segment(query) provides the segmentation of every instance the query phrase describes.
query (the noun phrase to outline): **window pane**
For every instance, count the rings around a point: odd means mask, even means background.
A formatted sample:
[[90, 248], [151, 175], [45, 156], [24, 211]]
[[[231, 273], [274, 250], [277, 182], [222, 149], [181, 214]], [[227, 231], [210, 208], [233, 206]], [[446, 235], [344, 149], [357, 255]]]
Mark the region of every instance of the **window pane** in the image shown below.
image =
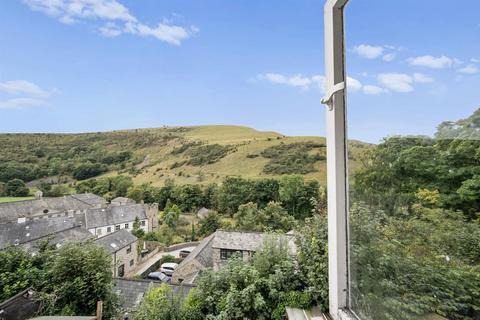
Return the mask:
[[463, 1], [461, 7], [450, 2], [433, 0], [415, 1], [352, 0], [347, 9], [347, 60], [349, 80], [348, 91], [348, 134], [350, 230], [350, 306], [361, 319], [478, 319], [480, 315], [480, 228], [479, 222], [480, 200], [480, 159], [479, 60], [480, 56], [478, 18], [480, 4], [476, 1]]

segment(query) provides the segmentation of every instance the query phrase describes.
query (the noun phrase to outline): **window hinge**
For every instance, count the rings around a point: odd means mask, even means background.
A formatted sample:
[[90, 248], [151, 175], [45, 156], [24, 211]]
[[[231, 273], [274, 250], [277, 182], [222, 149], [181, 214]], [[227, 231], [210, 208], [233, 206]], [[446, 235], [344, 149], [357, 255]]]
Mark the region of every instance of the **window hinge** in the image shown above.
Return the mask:
[[325, 97], [321, 100], [321, 103], [324, 104], [329, 105], [329, 109], [331, 110], [333, 109], [333, 105], [330, 103], [335, 93], [345, 90], [345, 82], [342, 82], [335, 84], [327, 93]]

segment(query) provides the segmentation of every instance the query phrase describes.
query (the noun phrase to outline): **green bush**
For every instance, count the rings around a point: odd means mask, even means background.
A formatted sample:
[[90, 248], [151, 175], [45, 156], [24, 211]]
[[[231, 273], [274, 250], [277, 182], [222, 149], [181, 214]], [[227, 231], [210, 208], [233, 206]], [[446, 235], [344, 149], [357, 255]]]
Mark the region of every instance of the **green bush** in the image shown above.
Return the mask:
[[217, 144], [208, 145], [196, 146], [189, 149], [186, 153], [189, 157], [187, 164], [194, 166], [201, 166], [217, 162], [226, 156], [230, 151], [234, 150], [234, 146], [226, 145], [227, 146]]
[[[326, 160], [323, 149], [326, 145], [317, 143], [310, 142], [285, 144], [283, 142], [279, 144], [268, 148], [261, 152], [261, 156], [270, 160], [263, 169], [263, 172], [267, 174], [276, 174], [280, 175], [287, 174], [304, 174], [317, 171], [314, 167], [315, 162]], [[310, 152], [314, 150], [319, 150], [318, 154], [311, 155]]]
[[78, 165], [74, 170], [73, 173], [73, 177], [78, 180], [83, 180], [91, 178], [99, 175], [107, 171], [107, 167], [105, 165], [98, 163], [86, 163]]
[[8, 181], [5, 186], [5, 192], [7, 196], [16, 197], [24, 197], [29, 195], [29, 189], [28, 189], [23, 181], [19, 179], [15, 179]]

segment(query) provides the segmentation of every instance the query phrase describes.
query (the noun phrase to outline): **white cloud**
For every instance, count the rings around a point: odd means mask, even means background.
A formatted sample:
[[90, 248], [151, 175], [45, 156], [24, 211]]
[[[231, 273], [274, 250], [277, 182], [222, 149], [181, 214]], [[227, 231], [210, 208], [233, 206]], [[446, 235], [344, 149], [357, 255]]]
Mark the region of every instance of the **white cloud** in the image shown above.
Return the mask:
[[384, 74], [379, 74], [378, 79], [381, 84], [388, 89], [393, 91], [398, 92], [404, 93], [413, 91], [413, 78], [407, 74], [389, 73]]
[[347, 85], [348, 89], [352, 92], [356, 92], [362, 89], [362, 85], [361, 82], [356, 79], [349, 77], [347, 77]]
[[368, 95], [379, 95], [385, 92], [385, 89], [382, 88], [374, 85], [366, 85], [364, 86], [363, 87], [363, 92]]
[[20, 109], [30, 107], [39, 107], [48, 105], [49, 104], [45, 101], [33, 98], [16, 98], [7, 100], [3, 101], [0, 101], [0, 109]]
[[480, 71], [475, 65], [471, 64], [465, 67], [458, 70], [460, 72], [466, 74], [475, 74], [479, 72]]
[[103, 26], [99, 28], [99, 30], [100, 34], [106, 37], [115, 37], [121, 35], [123, 31], [114, 23], [110, 22], [108, 22]]
[[430, 76], [420, 73], [415, 73], [414, 72], [413, 77], [414, 82], [421, 83], [430, 83], [434, 81], [434, 80], [435, 79]]
[[408, 59], [408, 61], [411, 65], [416, 66], [421, 66], [436, 69], [442, 69], [450, 67], [455, 63], [459, 63], [461, 61], [454, 59], [450, 58], [446, 56], [434, 57], [430, 55], [424, 55], [426, 56], [421, 56]]
[[320, 75], [316, 75], [312, 77], [312, 80], [313, 84], [316, 84], [321, 93], [325, 93], [325, 85], [326, 87], [325, 80], [326, 80], [324, 76]]
[[114, 37], [126, 33], [142, 36], [150, 36], [162, 41], [176, 45], [180, 45], [182, 41], [188, 38], [200, 30], [195, 26], [185, 27], [174, 25], [169, 21], [165, 20], [152, 27], [141, 22], [129, 12], [128, 8], [123, 5], [116, 0], [23, 0], [32, 10], [40, 12], [57, 19], [62, 23], [69, 24], [87, 20], [94, 21], [98, 21], [103, 24], [98, 29], [100, 34], [109, 37]]
[[301, 76], [303, 75], [299, 74], [292, 76], [286, 76], [281, 74], [275, 73], [268, 73], [264, 74], [260, 74], [256, 77], [260, 80], [262, 80], [277, 84], [282, 84], [294, 87], [299, 87], [305, 90], [308, 90], [314, 81], [318, 81], [320, 80], [319, 76], [313, 76], [312, 78]]
[[15, 95], [20, 95], [25, 94], [31, 96], [45, 98], [50, 97], [51, 93], [41, 88], [37, 85], [31, 82], [24, 80], [9, 80], [11, 81], [0, 82], [0, 91]]
[[414, 90], [413, 83], [430, 83], [434, 81], [434, 78], [424, 74], [420, 73], [415, 73], [412, 75], [397, 73], [382, 73], [377, 76], [378, 81], [383, 85], [385, 89], [390, 90], [395, 92], [404, 93], [410, 92]]
[[474, 63], [479, 63], [480, 61], [480, 60], [475, 58], [471, 58], [470, 61]]
[[383, 54], [384, 50], [384, 48], [380, 46], [374, 46], [362, 44], [353, 48], [353, 52], [357, 53], [360, 56], [367, 59], [375, 59], [379, 57]]
[[393, 61], [396, 58], [396, 54], [392, 53], [388, 53], [390, 54], [385, 54], [382, 58], [384, 61], [389, 62]]

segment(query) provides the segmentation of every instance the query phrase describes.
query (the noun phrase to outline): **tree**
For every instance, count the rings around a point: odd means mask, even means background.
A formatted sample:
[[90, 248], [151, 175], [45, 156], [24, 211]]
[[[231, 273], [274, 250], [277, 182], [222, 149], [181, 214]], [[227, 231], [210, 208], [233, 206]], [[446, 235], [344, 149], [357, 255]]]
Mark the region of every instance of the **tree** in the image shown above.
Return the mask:
[[259, 218], [260, 214], [257, 204], [250, 202], [244, 205], [240, 205], [237, 212], [234, 216], [236, 223], [237, 228], [241, 230], [250, 231], [260, 231], [263, 229], [263, 225], [261, 223]]
[[83, 180], [97, 176], [107, 171], [107, 167], [105, 165], [98, 163], [94, 163], [89, 162], [78, 165], [74, 170], [73, 173], [73, 177], [78, 180]]
[[223, 182], [219, 192], [218, 201], [218, 206], [220, 211], [233, 215], [236, 212], [240, 205], [245, 204], [251, 201], [251, 194], [253, 185], [251, 181], [238, 177], [228, 177], [223, 180]]
[[311, 217], [306, 219], [304, 224], [296, 230], [298, 251], [298, 261], [300, 270], [305, 280], [306, 284], [305, 293], [310, 295], [313, 302], [324, 310], [328, 310], [328, 246], [327, 219], [326, 212], [317, 212]]
[[278, 180], [272, 179], [260, 179], [253, 182], [252, 201], [256, 203], [259, 208], [264, 208], [269, 203], [273, 201], [278, 201], [279, 197], [279, 188], [280, 186]]
[[176, 203], [180, 208], [182, 212], [191, 212], [199, 208], [203, 201], [203, 191], [199, 185], [195, 185], [187, 184], [188, 185], [179, 186], [175, 187], [171, 195], [172, 201]]
[[284, 208], [297, 219], [303, 219], [311, 215], [312, 206], [311, 199], [318, 199], [319, 195], [319, 186], [318, 182], [313, 180], [311, 181], [305, 182], [302, 176], [294, 175], [296, 176], [286, 176], [281, 178], [280, 183], [280, 200]]
[[135, 221], [134, 219], [132, 234], [138, 238], [142, 239], [143, 237], [144, 239], [145, 234], [144, 230], [141, 228], [140, 223], [140, 219], [137, 217], [135, 217]]
[[103, 301], [105, 317], [107, 318], [116, 312], [116, 298], [113, 292], [112, 284], [111, 261], [110, 255], [102, 248], [91, 242], [83, 243], [68, 243], [63, 245], [56, 254], [53, 260], [49, 262], [47, 267], [45, 288], [41, 291], [46, 292], [43, 299], [46, 307], [46, 312], [50, 314], [65, 313], [76, 315], [90, 315], [95, 313], [97, 301]]
[[171, 199], [175, 186], [174, 180], [167, 178], [165, 182], [164, 186], [158, 190], [157, 191], [155, 195], [155, 200], [159, 205], [159, 209], [162, 210], [164, 209], [166, 205], [168, 200]]
[[259, 224], [261, 224], [263, 228], [261, 229], [264, 231], [268, 230], [288, 232], [292, 229], [295, 223], [295, 219], [282, 207], [280, 203], [276, 202], [269, 202], [265, 208], [260, 211], [259, 218]]
[[127, 197], [132, 199], [138, 202], [144, 201], [146, 203], [154, 203], [155, 201], [155, 188], [147, 184], [143, 184], [139, 185], [136, 185], [132, 186], [128, 189], [127, 196]]
[[218, 208], [218, 197], [219, 189], [217, 184], [215, 183], [210, 183], [204, 188], [203, 193], [203, 204], [205, 207], [210, 209], [214, 209], [214, 210]]
[[33, 255], [20, 247], [12, 247], [0, 252], [0, 299], [4, 300], [30, 287], [34, 288], [39, 294], [39, 300], [42, 306], [41, 315], [90, 315], [95, 313], [96, 301], [104, 301], [104, 315], [106, 319], [113, 318], [117, 311], [117, 299], [112, 289], [111, 257], [105, 250], [91, 242], [77, 243], [67, 243], [58, 249], [54, 246], [49, 245], [48, 241], [44, 241], [38, 244], [37, 253]]
[[209, 235], [213, 233], [218, 229], [221, 227], [220, 220], [218, 214], [214, 211], [209, 211], [207, 217], [199, 222], [199, 228], [198, 233], [199, 235], [204, 237]]
[[273, 235], [272, 238], [264, 243], [264, 248], [260, 251], [248, 262], [241, 259], [231, 259], [227, 265], [218, 271], [207, 270], [200, 275], [197, 288], [191, 293], [190, 302], [194, 309], [203, 314], [203, 318], [212, 319], [285, 319], [285, 306], [304, 308], [309, 307], [310, 301], [301, 291], [303, 287], [302, 279], [296, 271], [296, 264], [288, 252], [287, 245]]
[[172, 289], [167, 284], [163, 284], [158, 288], [150, 288], [144, 297], [142, 302], [139, 307], [137, 312], [135, 312], [135, 319], [142, 320], [152, 320], [161, 319], [180, 320], [182, 319], [181, 310], [181, 297], [175, 295]]
[[179, 207], [177, 205], [173, 204], [174, 205], [170, 205], [164, 209], [164, 210], [161, 217], [163, 223], [173, 230], [175, 230], [180, 217], [181, 211]]
[[0, 197], [5, 196], [7, 195], [6, 190], [6, 184], [2, 182], [0, 182]]
[[29, 195], [29, 189], [28, 189], [23, 181], [19, 179], [14, 179], [7, 182], [5, 188], [7, 196], [16, 197], [24, 197]]

